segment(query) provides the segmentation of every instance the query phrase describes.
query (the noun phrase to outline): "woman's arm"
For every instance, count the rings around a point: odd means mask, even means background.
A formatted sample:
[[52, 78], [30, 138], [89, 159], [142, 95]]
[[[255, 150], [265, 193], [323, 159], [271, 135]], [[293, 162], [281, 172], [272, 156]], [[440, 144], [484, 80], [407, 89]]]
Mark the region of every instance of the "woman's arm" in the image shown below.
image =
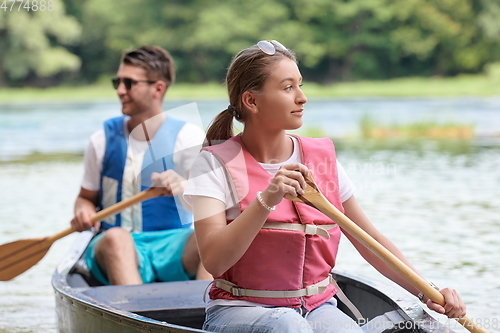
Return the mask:
[[[245, 253], [265, 222], [270, 212], [256, 199], [235, 219], [228, 225], [226, 219], [226, 204], [218, 199], [202, 196], [192, 195], [191, 201], [193, 208], [196, 235], [201, 259], [206, 269], [214, 276], [219, 276], [236, 263]], [[286, 193], [296, 196], [298, 192], [302, 194], [306, 184], [302, 174], [308, 175], [309, 171], [303, 164], [289, 164], [281, 167], [274, 177], [269, 185], [261, 194], [262, 199], [269, 208], [280, 203]]]
[[[402, 253], [390, 240], [377, 230], [373, 224], [369, 220], [359, 205], [354, 196], [353, 196], [343, 203], [345, 214], [348, 217], [372, 237], [393, 254], [414, 271], [418, 274], [417, 270], [412, 266]], [[361, 255], [366, 260], [381, 273], [385, 276], [398, 284], [414, 295], [418, 294], [420, 290], [417, 289], [399, 274], [352, 236], [346, 233], [344, 233]], [[457, 292], [452, 289], [446, 288], [439, 291], [443, 294], [446, 303], [444, 307], [427, 299], [423, 299], [425, 300], [429, 308], [439, 313], [445, 314], [452, 319], [465, 316], [465, 306]]]
[[269, 211], [266, 209], [255, 200], [234, 220], [229, 224], [226, 223], [225, 203], [217, 199], [201, 196], [193, 196], [192, 201], [195, 223], [195, 232], [201, 259], [203, 264], [207, 271], [215, 277], [220, 276], [238, 261], [246, 251], [266, 220]]

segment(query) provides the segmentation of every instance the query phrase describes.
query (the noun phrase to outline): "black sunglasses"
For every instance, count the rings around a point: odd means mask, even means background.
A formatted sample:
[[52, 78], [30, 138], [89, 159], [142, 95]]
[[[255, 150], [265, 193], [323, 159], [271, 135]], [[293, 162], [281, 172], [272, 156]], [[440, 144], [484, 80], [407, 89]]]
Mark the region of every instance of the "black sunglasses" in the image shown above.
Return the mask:
[[134, 85], [139, 82], [146, 82], [150, 84], [157, 82], [158, 81], [144, 80], [136, 80], [129, 78], [122, 78], [116, 77], [111, 79], [114, 89], [118, 89], [119, 86], [121, 82], [123, 82], [125, 86], [126, 90], [130, 90], [132, 87]]

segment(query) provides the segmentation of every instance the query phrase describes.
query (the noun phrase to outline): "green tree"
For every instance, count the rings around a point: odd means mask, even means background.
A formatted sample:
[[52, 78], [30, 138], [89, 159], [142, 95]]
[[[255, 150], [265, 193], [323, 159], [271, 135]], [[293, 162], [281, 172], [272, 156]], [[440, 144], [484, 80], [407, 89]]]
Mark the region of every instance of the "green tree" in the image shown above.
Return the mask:
[[500, 4], [497, 0], [481, 0], [481, 7], [477, 18], [478, 24], [484, 32], [486, 38], [490, 44], [490, 49], [488, 62], [500, 62]]
[[298, 21], [302, 22], [300, 31], [295, 31], [295, 35], [300, 35], [295, 49], [304, 56], [306, 66], [315, 66], [326, 74], [325, 80], [330, 81], [337, 76], [345, 80], [361, 78], [382, 78], [408, 75], [437, 74], [446, 75], [467, 71], [478, 71], [489, 56], [487, 46], [478, 28], [472, 0], [347, 0], [291, 0], [290, 4]]
[[[7, 80], [21, 80], [25, 78], [31, 73], [39, 77], [50, 77], [63, 71], [76, 71], [80, 65], [80, 59], [75, 55], [69, 52], [65, 47], [78, 41], [81, 29], [79, 23], [72, 17], [65, 15], [64, 10], [64, 4], [59, 0], [53, 0], [51, 8], [45, 7], [36, 7], [29, 11], [25, 8], [17, 9], [10, 11], [10, 3], [8, 3], [8, 10], [0, 10], [0, 85], [5, 85]], [[16, 2], [15, 7], [19, 7]]]
[[[333, 82], [339, 80], [378, 79], [407, 76], [452, 75], [466, 72], [479, 73], [485, 64], [500, 60], [499, 20], [500, 6], [497, 0], [257, 0], [251, 2], [240, 0], [130, 0], [126, 2], [119, 0], [59, 0], [54, 3], [62, 10], [59, 17], [42, 24], [36, 15], [14, 18], [13, 13], [0, 13], [0, 65], [11, 78], [23, 78], [31, 71], [41, 75], [52, 75], [66, 69], [76, 69], [81, 61], [79, 81], [92, 83], [102, 75], [108, 76], [115, 71], [122, 51], [147, 44], [158, 45], [170, 51], [176, 60], [179, 81], [201, 82], [222, 80], [231, 58], [236, 52], [262, 39], [276, 39], [297, 52], [301, 65], [301, 69], [306, 79], [321, 82]], [[44, 59], [62, 58], [51, 66], [40, 60], [48, 48], [55, 54]], [[61, 28], [49, 29], [45, 24], [59, 24]], [[30, 29], [26, 29], [27, 17], [34, 22]], [[35, 29], [38, 37], [25, 31]], [[64, 15], [63, 1], [68, 11]], [[82, 27], [80, 36], [78, 26]]]

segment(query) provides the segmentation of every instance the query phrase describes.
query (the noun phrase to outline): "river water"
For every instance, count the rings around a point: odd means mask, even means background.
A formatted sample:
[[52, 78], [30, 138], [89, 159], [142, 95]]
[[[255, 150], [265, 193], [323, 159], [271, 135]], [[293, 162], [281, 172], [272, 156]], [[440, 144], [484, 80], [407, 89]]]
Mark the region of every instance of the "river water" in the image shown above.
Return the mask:
[[[500, 180], [500, 148], [497, 141], [500, 130], [500, 98], [465, 99], [373, 99], [323, 100], [307, 103], [305, 123], [337, 139], [339, 148], [338, 157], [357, 187], [356, 195], [366, 213], [375, 225], [398, 246], [425, 278], [440, 286], [458, 289], [468, 306], [468, 315], [493, 332], [500, 332], [500, 226], [500, 203], [498, 199]], [[103, 120], [120, 114], [119, 107], [114, 101], [84, 104], [24, 105], [0, 105], [0, 244], [20, 239], [51, 235], [68, 227], [82, 172], [81, 157], [59, 161], [55, 158], [31, 163], [11, 162], [35, 153], [81, 153], [90, 134], [98, 128]], [[66, 254], [75, 238], [71, 235], [55, 243], [38, 265], [10, 282], [0, 282], [0, 332], [30, 332], [57, 333], [54, 297], [50, 281], [53, 270]], [[359, 117], [367, 113], [385, 122], [408, 122], [425, 119], [473, 123], [481, 139], [467, 144], [450, 142], [445, 149], [431, 142], [417, 144], [406, 149], [374, 148], [346, 144], [342, 139], [357, 133]], [[338, 261], [338, 269], [384, 280], [382, 276], [363, 261], [347, 240], [343, 239]], [[196, 104], [204, 127], [225, 105], [225, 101], [204, 101]], [[166, 104], [165, 109], [183, 105], [180, 101]]]

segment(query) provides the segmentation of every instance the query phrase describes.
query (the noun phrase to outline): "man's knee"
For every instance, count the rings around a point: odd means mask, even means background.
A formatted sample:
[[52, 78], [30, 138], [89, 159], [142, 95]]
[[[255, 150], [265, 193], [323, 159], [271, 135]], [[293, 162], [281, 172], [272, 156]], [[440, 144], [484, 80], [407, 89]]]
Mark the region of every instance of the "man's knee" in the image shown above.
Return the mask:
[[119, 251], [126, 247], [130, 247], [130, 245], [133, 245], [133, 239], [129, 232], [122, 228], [118, 227], [114, 227], [106, 231], [101, 239], [96, 246], [96, 251], [99, 252], [114, 251]]
[[198, 269], [200, 263], [200, 259], [197, 245], [196, 240], [194, 233], [192, 233], [188, 238], [184, 247], [182, 258], [182, 262], [185, 270], [190, 274], [195, 274]]
[[186, 241], [183, 252], [183, 256], [189, 257], [192, 258], [198, 258], [199, 260], [199, 256], [197, 244], [194, 232], [188, 237]]

